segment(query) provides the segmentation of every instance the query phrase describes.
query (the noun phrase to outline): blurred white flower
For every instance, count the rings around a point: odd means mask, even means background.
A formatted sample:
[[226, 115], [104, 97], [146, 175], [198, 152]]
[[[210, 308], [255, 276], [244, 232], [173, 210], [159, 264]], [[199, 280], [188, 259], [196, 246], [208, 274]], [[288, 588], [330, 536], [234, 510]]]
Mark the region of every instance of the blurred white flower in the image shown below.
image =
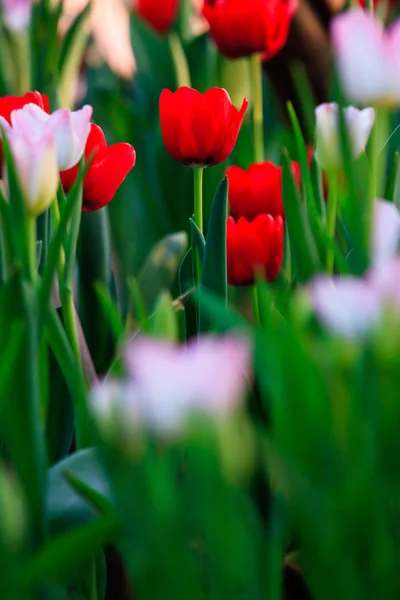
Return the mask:
[[400, 106], [400, 20], [396, 21], [388, 30], [384, 31], [382, 23], [368, 11], [357, 8], [353, 8], [332, 19], [331, 26], [331, 34], [333, 47], [341, 83], [345, 94], [350, 101], [366, 106], [370, 105], [379, 106]]
[[44, 135], [50, 134], [54, 139], [59, 170], [66, 170], [74, 166], [79, 162], [83, 155], [87, 139], [90, 132], [90, 121], [93, 110], [88, 104], [81, 109], [73, 112], [67, 109], [59, 109], [50, 115], [34, 104], [29, 104], [11, 113], [11, 126], [0, 116], [0, 124], [6, 132], [12, 129], [13, 136], [18, 136], [25, 139], [27, 144], [33, 143]]
[[244, 394], [247, 375], [249, 371], [250, 349], [248, 341], [241, 337], [203, 337], [191, 342], [186, 346], [177, 346], [166, 341], [149, 338], [141, 338], [131, 344], [125, 352], [128, 379], [122, 382], [106, 381], [92, 391], [92, 406], [98, 417], [104, 424], [106, 416], [118, 410], [120, 417], [119, 421], [130, 423], [132, 427], [142, 424], [147, 428], [163, 433], [171, 433], [180, 429], [192, 414], [197, 413], [214, 417], [221, 417], [233, 410]]
[[382, 305], [378, 292], [367, 281], [350, 277], [331, 278], [325, 275], [315, 277], [309, 288], [312, 303], [317, 316], [326, 327], [336, 333], [348, 338], [356, 338], [370, 331], [377, 323], [381, 317]]
[[317, 316], [326, 327], [336, 333], [348, 338], [357, 338], [368, 333], [375, 328], [381, 319], [387, 306], [400, 313], [400, 258], [396, 254], [400, 240], [400, 213], [395, 205], [385, 200], [376, 200], [374, 204], [374, 214], [371, 256], [371, 267], [364, 278], [345, 276], [331, 278], [326, 275], [317, 276], [308, 287], [311, 301]]
[[372, 266], [376, 268], [385, 264], [396, 254], [400, 240], [400, 213], [396, 205], [385, 200], [376, 200], [374, 204], [373, 229], [372, 246]]
[[35, 216], [45, 211], [56, 197], [59, 181], [59, 172], [54, 137], [49, 132], [43, 132], [28, 142], [25, 138], [13, 132], [14, 133], [8, 137], [16, 166], [25, 200], [28, 213]]
[[4, 23], [9, 30], [18, 33], [27, 30], [30, 25], [32, 4], [31, 0], [2, 0], [2, 14]]
[[[342, 167], [342, 154], [340, 146], [339, 123], [339, 106], [335, 103], [324, 103], [315, 108], [316, 122], [316, 146], [315, 157], [321, 168], [329, 172], [338, 172]], [[349, 142], [354, 160], [364, 151], [375, 119], [375, 113], [373, 108], [365, 108], [363, 111], [351, 106], [344, 108], [344, 116], [347, 127]]]

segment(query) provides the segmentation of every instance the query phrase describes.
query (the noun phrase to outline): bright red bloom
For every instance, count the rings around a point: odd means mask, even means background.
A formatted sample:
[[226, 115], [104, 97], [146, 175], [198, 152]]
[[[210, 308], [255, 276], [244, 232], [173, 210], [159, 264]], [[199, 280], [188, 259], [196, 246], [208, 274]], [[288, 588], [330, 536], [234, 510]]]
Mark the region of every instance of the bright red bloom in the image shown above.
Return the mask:
[[28, 104], [35, 104], [48, 113], [50, 113], [49, 101], [47, 96], [36, 91], [34, 92], [29, 92], [22, 96], [6, 96], [0, 99], [0, 116], [4, 117], [11, 125], [11, 121], [10, 119], [12, 111], [21, 109]]
[[248, 104], [248, 100], [244, 99], [240, 112], [235, 108], [226, 90], [219, 88], [212, 88], [203, 95], [197, 90], [183, 86], [173, 93], [169, 90], [163, 90], [160, 99], [160, 116], [162, 136], [166, 147], [170, 155], [177, 161], [191, 167], [216, 165], [224, 161], [231, 153], [235, 145]]
[[[99, 126], [92, 124], [90, 133], [85, 148], [85, 158], [93, 157], [85, 177], [83, 185], [83, 194], [82, 211], [89, 212], [99, 210], [108, 204], [113, 198], [117, 190], [129, 172], [134, 167], [136, 160], [136, 154], [134, 149], [129, 143], [120, 143], [108, 146], [103, 131]], [[64, 191], [68, 192], [75, 180], [78, 172], [78, 164], [70, 169], [60, 173], [62, 183]]]
[[286, 42], [292, 17], [298, 7], [298, 0], [205, 0], [203, 7], [203, 14], [210, 26], [210, 34], [221, 54], [231, 59], [250, 56], [255, 53], [262, 53], [265, 60], [270, 59], [280, 51]]
[[180, 0], [137, 0], [134, 4], [134, 10], [157, 32], [162, 35], [168, 33], [172, 26], [177, 16], [179, 7]]
[[[282, 168], [270, 162], [266, 161], [262, 163], [254, 163], [246, 170], [236, 166], [230, 166], [227, 170], [226, 174], [229, 181], [229, 198], [230, 212], [235, 219], [242, 217], [250, 221], [260, 214], [264, 213], [269, 214], [273, 217], [280, 216], [284, 217], [284, 212], [282, 186]], [[300, 169], [298, 164], [293, 161], [292, 166], [293, 172], [297, 182], [300, 183]]]
[[257, 271], [263, 272], [267, 281], [273, 281], [279, 273], [282, 264], [283, 254], [284, 224], [281, 215], [274, 218], [268, 214], [260, 214], [251, 223], [242, 217], [237, 222], [230, 216], [227, 221], [227, 260], [228, 284], [238, 286], [250, 285], [254, 283]]

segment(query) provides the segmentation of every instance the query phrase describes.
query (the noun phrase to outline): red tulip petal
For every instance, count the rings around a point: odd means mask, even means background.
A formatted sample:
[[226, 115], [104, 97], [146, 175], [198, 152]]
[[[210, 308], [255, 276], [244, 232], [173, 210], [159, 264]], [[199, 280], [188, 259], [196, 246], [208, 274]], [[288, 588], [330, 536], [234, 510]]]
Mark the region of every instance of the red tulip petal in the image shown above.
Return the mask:
[[83, 210], [89, 212], [100, 209], [109, 203], [113, 198], [117, 190], [129, 172], [135, 166], [136, 154], [134, 149], [131, 145], [124, 143], [119, 143], [99, 150], [85, 178], [83, 194]]

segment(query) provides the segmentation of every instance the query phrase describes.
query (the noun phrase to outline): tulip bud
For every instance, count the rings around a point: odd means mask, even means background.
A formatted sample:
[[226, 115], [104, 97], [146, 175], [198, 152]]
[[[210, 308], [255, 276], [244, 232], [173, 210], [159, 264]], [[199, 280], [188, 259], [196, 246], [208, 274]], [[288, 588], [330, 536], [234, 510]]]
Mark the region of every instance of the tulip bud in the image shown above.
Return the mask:
[[[342, 167], [342, 154], [340, 146], [339, 123], [339, 109], [337, 103], [325, 103], [320, 105], [315, 109], [316, 119], [316, 148], [315, 157], [321, 168], [329, 172], [338, 172]], [[364, 151], [375, 119], [375, 113], [373, 108], [367, 108], [363, 110], [359, 110], [351, 106], [344, 109], [344, 114], [352, 156], [355, 159]]]

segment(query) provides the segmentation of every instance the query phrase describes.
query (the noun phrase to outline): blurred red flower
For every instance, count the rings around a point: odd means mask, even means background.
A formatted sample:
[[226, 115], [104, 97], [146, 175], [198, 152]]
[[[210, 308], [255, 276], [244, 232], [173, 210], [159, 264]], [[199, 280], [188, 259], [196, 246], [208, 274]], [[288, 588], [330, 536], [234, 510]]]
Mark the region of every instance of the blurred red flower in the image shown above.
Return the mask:
[[228, 283], [235, 286], [252, 285], [255, 281], [257, 270], [264, 274], [267, 281], [273, 281], [279, 273], [282, 264], [283, 254], [284, 225], [282, 217], [278, 215], [275, 219], [270, 214], [260, 214], [252, 222], [248, 222], [245, 218], [241, 217], [237, 222], [230, 216], [227, 221], [227, 261]]
[[160, 116], [162, 136], [166, 147], [170, 155], [177, 161], [191, 167], [216, 165], [224, 161], [232, 153], [249, 102], [244, 98], [241, 109], [237, 110], [232, 103], [228, 93], [224, 89], [218, 88], [213, 88], [203, 94], [193, 88], [181, 87], [174, 94], [169, 90], [163, 90], [160, 99]]
[[177, 16], [180, 2], [180, 0], [135, 0], [133, 4], [134, 10], [157, 32], [162, 35], [168, 33], [172, 26]]
[[6, 119], [11, 125], [11, 119], [10, 119], [12, 111], [21, 109], [28, 104], [34, 104], [38, 106], [46, 112], [50, 113], [49, 101], [47, 96], [36, 91], [32, 92], [29, 92], [22, 96], [7, 96], [0, 98], [0, 115]]
[[270, 59], [280, 51], [286, 42], [292, 17], [298, 7], [298, 0], [205, 0], [202, 13], [210, 25], [210, 34], [221, 54], [231, 59], [249, 56], [255, 53], [262, 53], [265, 60]]
[[[85, 150], [85, 158], [93, 157], [84, 179], [82, 209], [85, 213], [98, 210], [107, 205], [113, 198], [117, 190], [129, 172], [134, 167], [136, 160], [136, 154], [134, 149], [129, 143], [120, 143], [108, 146], [103, 131], [99, 126], [92, 124]], [[68, 193], [76, 178], [79, 166], [78, 165], [60, 173], [62, 183], [64, 191]]]
[[[273, 217], [279, 216], [284, 217], [284, 212], [282, 188], [282, 168], [273, 164], [274, 163], [266, 161], [262, 163], [254, 163], [246, 171], [237, 166], [230, 166], [227, 170], [226, 174], [229, 181], [229, 200], [230, 212], [235, 219], [242, 217], [250, 221], [260, 214], [265, 213], [269, 214]], [[292, 164], [293, 172], [297, 182], [300, 183], [300, 169], [298, 164], [294, 162]]]

